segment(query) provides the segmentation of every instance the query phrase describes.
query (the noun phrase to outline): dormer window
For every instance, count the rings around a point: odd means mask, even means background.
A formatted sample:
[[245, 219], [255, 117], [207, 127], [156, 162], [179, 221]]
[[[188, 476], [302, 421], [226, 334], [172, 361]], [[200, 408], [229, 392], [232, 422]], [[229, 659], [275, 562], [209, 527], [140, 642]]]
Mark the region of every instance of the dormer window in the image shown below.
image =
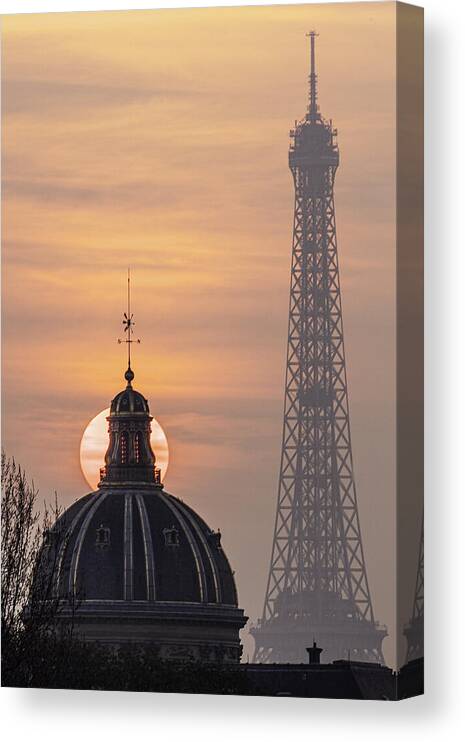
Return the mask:
[[120, 437], [120, 463], [125, 465], [128, 461], [128, 434], [125, 430]]
[[110, 544], [110, 528], [106, 527], [102, 524], [96, 529], [96, 546], [103, 549], [108, 547]]
[[165, 541], [165, 546], [170, 547], [175, 547], [179, 546], [179, 532], [177, 528], [173, 525], [171, 528], [167, 528], [163, 529], [163, 533]]

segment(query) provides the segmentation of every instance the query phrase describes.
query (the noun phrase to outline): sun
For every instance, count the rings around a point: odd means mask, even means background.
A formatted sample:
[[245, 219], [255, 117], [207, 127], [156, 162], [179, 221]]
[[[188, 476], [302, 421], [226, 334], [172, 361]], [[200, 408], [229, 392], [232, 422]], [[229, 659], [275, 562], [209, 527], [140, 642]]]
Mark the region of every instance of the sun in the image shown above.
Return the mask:
[[[87, 482], [92, 489], [96, 489], [100, 478], [100, 469], [104, 464], [104, 458], [108, 445], [108, 423], [106, 419], [111, 411], [109, 407], [94, 417], [87, 426], [82, 437], [80, 447], [80, 463], [82, 472]], [[151, 445], [156, 457], [156, 465], [161, 469], [161, 479], [163, 480], [168, 469], [169, 453], [167, 438], [160, 424], [153, 418], [151, 425]]]

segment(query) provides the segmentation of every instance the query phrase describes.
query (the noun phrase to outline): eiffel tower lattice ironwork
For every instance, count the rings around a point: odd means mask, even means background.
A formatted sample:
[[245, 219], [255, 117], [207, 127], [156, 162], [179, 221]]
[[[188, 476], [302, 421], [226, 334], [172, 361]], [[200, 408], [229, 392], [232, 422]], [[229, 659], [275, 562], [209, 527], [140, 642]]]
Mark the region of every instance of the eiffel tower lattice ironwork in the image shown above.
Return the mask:
[[339, 160], [336, 131], [320, 114], [317, 102], [317, 78], [315, 70], [315, 32], [310, 32], [310, 88], [308, 112], [291, 133], [289, 164], [295, 186], [295, 198], [283, 436], [277, 511], [271, 561], [263, 617], [251, 631], [255, 641], [254, 662], [286, 662], [305, 661], [307, 643], [314, 638], [324, 650], [322, 660], [348, 659], [383, 662], [381, 645], [387, 631], [375, 622], [364, 560], [353, 472], [333, 187]]
[[424, 657], [424, 527], [422, 522], [422, 527], [415, 589], [415, 593], [412, 614], [410, 622], [404, 631], [407, 641], [406, 663], [412, 660]]

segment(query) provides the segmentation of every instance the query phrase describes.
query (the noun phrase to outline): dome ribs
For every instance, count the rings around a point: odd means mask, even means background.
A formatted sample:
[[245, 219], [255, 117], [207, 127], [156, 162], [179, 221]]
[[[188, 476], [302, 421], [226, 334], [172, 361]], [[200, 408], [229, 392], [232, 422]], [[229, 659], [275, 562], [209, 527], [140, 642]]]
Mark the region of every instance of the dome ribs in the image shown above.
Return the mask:
[[126, 493], [124, 499], [124, 585], [123, 594], [125, 600], [133, 600], [134, 595], [133, 584], [134, 565], [133, 552], [133, 498], [131, 494]]
[[99, 506], [101, 505], [106, 498], [108, 494], [107, 492], [99, 492], [96, 498], [88, 509], [80, 528], [77, 538], [75, 542], [71, 561], [71, 565], [69, 575], [69, 594], [73, 596], [78, 597], [76, 588], [77, 584], [77, 573], [80, 554], [85, 536], [91, 520]]
[[74, 503], [74, 505], [60, 517], [57, 523], [58, 528], [65, 524], [67, 515], [69, 517], [70, 512], [73, 508], [77, 508], [77, 512], [71, 521], [69, 528], [67, 529], [61, 542], [56, 566], [55, 585], [55, 597], [61, 597], [60, 585], [65, 572], [63, 568], [65, 557], [69, 543], [78, 523], [84, 516], [87, 511], [91, 506], [97, 493], [92, 493], [87, 496], [87, 501], [78, 508], [78, 503]]
[[174, 498], [160, 491], [159, 495], [174, 514], [182, 529], [191, 548], [194, 557], [199, 584], [200, 596], [200, 602], [208, 602], [206, 576], [203, 562], [201, 557], [199, 548], [193, 536], [181, 510], [176, 507]]
[[195, 517], [193, 511], [178, 499], [170, 495], [175, 506], [187, 518], [195, 533], [207, 557], [211, 569], [215, 594], [215, 602], [220, 603], [222, 602], [222, 594], [220, 578], [218, 568], [209, 545], [206, 534]]
[[138, 508], [142, 529], [146, 569], [147, 591], [147, 600], [156, 600], [155, 569], [155, 563], [153, 546], [149, 520], [146, 508], [142, 494], [138, 493], [135, 495]]

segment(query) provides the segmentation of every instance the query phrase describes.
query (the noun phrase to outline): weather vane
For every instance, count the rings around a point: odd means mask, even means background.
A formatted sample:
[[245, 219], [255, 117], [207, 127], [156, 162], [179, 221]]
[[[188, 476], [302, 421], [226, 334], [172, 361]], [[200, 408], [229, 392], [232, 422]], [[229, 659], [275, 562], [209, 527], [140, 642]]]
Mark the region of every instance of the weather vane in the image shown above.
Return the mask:
[[127, 344], [128, 358], [128, 367], [125, 375], [129, 387], [134, 377], [134, 374], [131, 368], [131, 344], [135, 342], [140, 343], [140, 339], [134, 339], [133, 336], [135, 323], [133, 319], [133, 314], [131, 313], [130, 294], [130, 269], [128, 266], [127, 289], [127, 312], [125, 312], [123, 316], [124, 318], [122, 322], [124, 329], [125, 337], [122, 339], [118, 338], [118, 344], [125, 343]]

